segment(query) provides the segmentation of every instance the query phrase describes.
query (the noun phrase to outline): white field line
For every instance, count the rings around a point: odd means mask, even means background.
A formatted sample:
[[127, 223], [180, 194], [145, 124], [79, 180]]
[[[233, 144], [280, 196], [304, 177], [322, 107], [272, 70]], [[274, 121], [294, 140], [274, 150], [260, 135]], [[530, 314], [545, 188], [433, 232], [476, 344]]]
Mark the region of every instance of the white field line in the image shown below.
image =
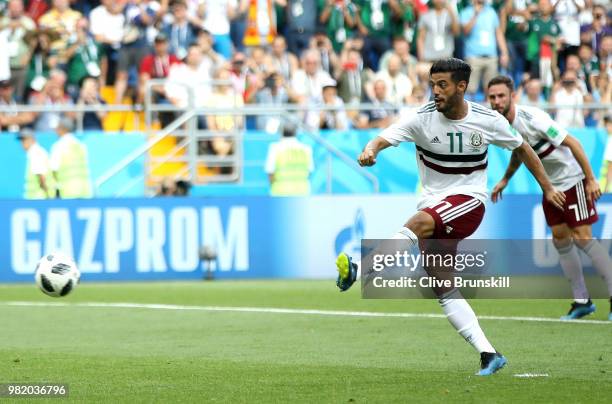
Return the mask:
[[547, 373], [524, 373], [522, 374], [514, 374], [514, 377], [521, 378], [534, 378], [545, 377], [549, 377], [549, 374]]
[[[163, 304], [118, 303], [92, 302], [71, 303], [59, 302], [6, 301], [8, 302], [0, 302], [0, 305], [7, 306], [42, 307], [78, 307], [111, 308], [187, 311], [222, 312], [257, 313], [291, 314], [302, 315], [337, 316], [349, 317], [418, 318], [446, 318], [444, 314], [423, 313], [379, 312], [353, 311], [301, 309], [260, 307], [237, 307], [215, 306], [198, 306]], [[516, 321], [537, 322], [562, 323], [589, 324], [612, 325], [612, 321], [594, 320], [562, 320], [558, 318], [507, 316], [485, 316], [477, 317], [482, 320]]]

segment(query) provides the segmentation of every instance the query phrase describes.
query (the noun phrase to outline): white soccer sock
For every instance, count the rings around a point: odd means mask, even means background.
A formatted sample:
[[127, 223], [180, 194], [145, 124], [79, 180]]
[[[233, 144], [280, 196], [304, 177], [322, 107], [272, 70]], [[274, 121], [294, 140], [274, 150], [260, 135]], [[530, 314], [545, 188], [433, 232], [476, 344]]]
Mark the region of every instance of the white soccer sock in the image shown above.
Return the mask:
[[600, 243], [596, 240], [590, 240], [585, 246], [581, 248], [590, 258], [595, 268], [604, 279], [607, 285], [610, 297], [612, 294], [612, 262], [608, 254]]
[[418, 238], [414, 232], [408, 228], [407, 227], [403, 227], [403, 228], [393, 235], [391, 239], [396, 240], [405, 240], [409, 242], [409, 248], [413, 247], [418, 246]]
[[470, 343], [479, 353], [486, 352], [492, 353], [496, 351], [486, 337], [479, 324], [477, 317], [469, 304], [461, 295], [456, 289], [440, 299], [439, 302], [450, 323], [466, 341]]
[[[415, 233], [406, 227], [402, 227], [402, 229], [395, 233], [391, 238], [391, 240], [406, 240], [407, 242], [406, 248], [411, 249], [416, 246], [418, 246], [418, 238]], [[358, 267], [358, 277], [361, 278], [361, 260], [355, 260], [353, 261]], [[380, 253], [379, 248], [375, 248], [370, 254], [372, 255]]]
[[572, 241], [568, 245], [562, 246], [555, 246], [559, 254], [560, 264], [563, 271], [566, 277], [570, 282], [574, 299], [577, 303], [587, 303], [589, 298], [589, 294], [585, 284], [582, 265], [579, 254]]

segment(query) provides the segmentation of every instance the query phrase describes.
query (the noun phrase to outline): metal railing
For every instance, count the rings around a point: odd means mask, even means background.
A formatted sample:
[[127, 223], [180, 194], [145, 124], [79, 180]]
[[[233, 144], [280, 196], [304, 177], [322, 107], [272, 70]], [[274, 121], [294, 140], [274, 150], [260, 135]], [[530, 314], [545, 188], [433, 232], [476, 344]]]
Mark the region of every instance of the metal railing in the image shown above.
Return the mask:
[[[194, 100], [193, 87], [185, 86], [189, 95], [187, 108], [153, 102], [153, 88], [164, 84], [164, 80], [151, 80], [145, 84], [145, 104], [127, 105], [102, 104], [98, 105], [14, 105], [0, 107], [0, 113], [41, 112], [77, 112], [77, 127], [82, 130], [82, 120], [84, 112], [118, 112], [143, 111], [145, 116], [146, 132], [151, 136], [145, 144], [128, 154], [95, 180], [95, 186], [97, 190], [136, 160], [145, 156], [147, 168], [145, 173], [131, 180], [118, 191], [116, 196], [120, 196], [151, 176], [156, 167], [172, 162], [180, 162], [186, 166], [174, 175], [196, 180], [199, 165], [222, 167], [227, 165], [235, 168], [230, 176], [210, 176], [205, 179], [210, 182], [225, 181], [240, 181], [240, 169], [243, 165], [242, 156], [242, 139], [243, 133], [238, 124], [238, 120], [247, 116], [278, 115], [276, 116], [297, 115], [313, 110], [322, 111], [357, 111], [362, 112], [381, 109], [380, 105], [365, 103], [357, 105], [349, 104], [342, 106], [289, 104], [281, 105], [248, 104], [240, 107], [236, 106], [230, 107], [217, 106], [211, 107], [196, 106]], [[326, 161], [327, 179], [326, 192], [333, 192], [333, 158], [338, 159], [371, 184], [373, 192], [379, 192], [379, 181], [373, 174], [357, 164], [354, 158], [341, 151], [319, 134], [317, 130], [309, 127], [298, 119], [301, 132], [325, 149], [329, 153]], [[214, 137], [228, 137], [234, 142], [234, 153], [229, 157], [220, 157], [212, 155], [198, 155], [197, 142], [209, 140]], [[198, 129], [197, 118], [216, 115], [225, 115], [234, 117], [236, 130], [224, 134]], [[587, 111], [612, 111], [612, 104], [591, 103], [579, 105], [544, 104], [537, 106], [548, 111], [563, 108], [571, 108]], [[150, 153], [151, 149], [170, 136], [182, 138], [175, 147], [162, 156], [151, 158]], [[154, 134], [153, 125], [155, 114], [162, 112], [178, 112], [178, 117], [166, 127]], [[208, 85], [227, 85], [232, 83], [220, 81], [210, 81]], [[184, 155], [178, 153], [186, 149], [188, 154]], [[396, 110], [401, 106], [395, 106]]]

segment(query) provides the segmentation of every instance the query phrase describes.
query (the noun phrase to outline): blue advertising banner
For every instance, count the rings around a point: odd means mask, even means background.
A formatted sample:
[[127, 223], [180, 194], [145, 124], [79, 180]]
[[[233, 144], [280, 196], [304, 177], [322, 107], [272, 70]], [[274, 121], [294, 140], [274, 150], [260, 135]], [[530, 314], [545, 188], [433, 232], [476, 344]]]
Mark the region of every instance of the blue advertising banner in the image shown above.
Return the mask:
[[[121, 199], [31, 201], [0, 200], [0, 282], [31, 281], [37, 261], [44, 254], [59, 250], [73, 256], [82, 272], [84, 281], [129, 280], [195, 279], [202, 278], [205, 265], [199, 260], [199, 249], [205, 245], [216, 251], [218, 256], [213, 266], [215, 278], [331, 278], [335, 276], [334, 260], [337, 252], [359, 253], [361, 238], [384, 239], [396, 232], [416, 210], [416, 195], [370, 195], [366, 196], [322, 196], [303, 198], [281, 198], [259, 197]], [[484, 221], [473, 238], [488, 239], [539, 239], [551, 237], [540, 204], [541, 197], [536, 195], [508, 195], [499, 205], [488, 204]], [[594, 237], [612, 239], [612, 195], [605, 195], [597, 205], [600, 219], [593, 227]], [[533, 257], [544, 262], [558, 259], [552, 248], [547, 257]]]

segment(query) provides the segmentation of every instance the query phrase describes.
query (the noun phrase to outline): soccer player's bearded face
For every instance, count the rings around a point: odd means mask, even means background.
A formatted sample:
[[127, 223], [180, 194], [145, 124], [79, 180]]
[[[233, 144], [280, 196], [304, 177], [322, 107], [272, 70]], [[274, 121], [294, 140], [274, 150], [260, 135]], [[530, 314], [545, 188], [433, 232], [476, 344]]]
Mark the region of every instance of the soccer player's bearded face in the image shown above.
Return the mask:
[[504, 84], [496, 84], [489, 87], [488, 92], [488, 99], [492, 108], [501, 114], [505, 116], [507, 115], [510, 109], [512, 100], [511, 95], [510, 89]]
[[435, 73], [430, 76], [430, 84], [434, 98], [435, 105], [438, 112], [446, 113], [454, 107], [458, 105], [463, 101], [463, 97], [467, 84], [464, 80], [456, 83], [452, 80], [451, 73]]

